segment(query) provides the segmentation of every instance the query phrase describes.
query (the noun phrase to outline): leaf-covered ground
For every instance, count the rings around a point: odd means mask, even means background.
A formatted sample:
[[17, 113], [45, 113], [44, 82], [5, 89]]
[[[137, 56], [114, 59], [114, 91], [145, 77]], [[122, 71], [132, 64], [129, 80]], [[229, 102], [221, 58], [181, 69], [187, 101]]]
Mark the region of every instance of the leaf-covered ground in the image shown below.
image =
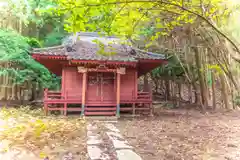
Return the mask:
[[240, 160], [240, 112], [211, 113], [204, 115], [198, 111], [180, 110], [168, 110], [162, 109], [157, 111], [157, 116], [146, 118], [141, 118], [133, 120], [127, 119], [122, 120], [118, 123], [118, 127], [125, 136], [128, 141], [135, 147], [137, 153], [139, 153], [142, 158], [148, 160]]
[[[136, 152], [145, 160], [240, 160], [240, 111], [231, 112], [211, 113], [204, 115], [194, 110], [173, 110], [159, 109], [154, 117], [131, 119], [120, 119], [116, 125], [120, 130], [126, 139], [134, 148]], [[52, 116], [44, 117], [41, 110], [31, 110], [28, 108], [22, 108], [18, 109], [1, 109], [0, 114], [0, 143], [0, 159], [13, 160], [10, 156], [14, 157], [17, 160], [43, 160], [44, 157], [48, 156], [50, 160], [59, 160], [65, 155], [72, 155], [74, 159], [83, 160], [87, 159], [86, 154], [86, 137], [85, 120], [78, 117], [68, 116], [68, 118], [64, 117], [58, 117]]]
[[75, 158], [76, 159], [84, 160], [86, 155], [86, 148], [85, 143], [86, 139], [85, 120], [80, 118], [80, 116], [76, 117], [62, 117], [50, 116], [46, 117], [41, 114], [43, 114], [42, 110], [31, 110], [30, 108], [24, 107], [25, 108], [13, 109], [6, 109], [2, 108], [0, 111], [0, 159], [4, 158], [4, 159], [8, 160], [12, 160], [11, 157], [13, 157], [17, 160], [26, 160], [30, 159], [39, 160], [43, 160], [46, 156], [51, 160], [58, 160], [67, 155]]

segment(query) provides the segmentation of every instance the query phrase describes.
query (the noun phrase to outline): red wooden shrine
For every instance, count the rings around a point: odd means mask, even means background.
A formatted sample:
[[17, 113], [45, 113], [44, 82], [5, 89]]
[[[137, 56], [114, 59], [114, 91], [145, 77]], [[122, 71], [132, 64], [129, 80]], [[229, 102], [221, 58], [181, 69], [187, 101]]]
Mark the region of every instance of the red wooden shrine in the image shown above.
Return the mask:
[[[32, 53], [32, 57], [45, 66], [51, 71], [57, 75], [62, 76], [61, 89], [60, 91], [50, 91], [45, 88], [44, 95], [44, 108], [46, 115], [49, 111], [58, 110], [63, 111], [65, 116], [70, 111], [80, 111], [82, 115], [91, 116], [95, 115], [114, 116], [120, 116], [120, 112], [126, 112], [134, 114], [143, 112], [151, 114], [152, 110], [152, 96], [151, 91], [145, 92], [138, 90], [138, 77], [145, 74], [153, 69], [166, 62], [163, 55], [143, 51], [122, 45], [116, 44], [116, 38], [112, 37], [100, 37], [94, 33], [79, 33], [80, 39], [71, 44], [47, 48], [34, 49]], [[97, 40], [104, 44], [104, 53], [112, 53], [112, 49], [114, 49], [114, 54], [107, 55], [103, 54], [99, 54], [99, 50], [103, 50], [92, 40]]]

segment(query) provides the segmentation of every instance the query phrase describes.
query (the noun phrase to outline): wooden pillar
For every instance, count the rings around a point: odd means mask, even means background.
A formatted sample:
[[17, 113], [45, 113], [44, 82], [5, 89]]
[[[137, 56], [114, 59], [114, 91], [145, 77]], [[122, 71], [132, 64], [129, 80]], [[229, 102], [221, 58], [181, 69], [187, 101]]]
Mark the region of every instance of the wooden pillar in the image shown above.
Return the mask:
[[86, 86], [87, 72], [84, 72], [83, 75], [83, 79], [82, 83], [83, 81], [82, 88], [82, 109], [81, 114], [83, 117], [84, 113], [85, 104], [86, 94]]
[[134, 102], [132, 105], [133, 111], [132, 113], [135, 117], [136, 111], [136, 104]]
[[120, 87], [121, 78], [121, 74], [125, 74], [126, 70], [125, 72], [125, 68], [118, 68], [117, 71], [117, 92], [116, 96], [117, 104], [117, 109], [116, 116], [119, 117], [120, 117], [120, 89], [121, 85]]
[[117, 98], [116, 96], [117, 104], [117, 111], [116, 116], [119, 117], [120, 115], [120, 75], [121, 77], [120, 73], [117, 73]]
[[67, 116], [67, 103], [64, 103], [64, 116]]
[[79, 72], [83, 74], [82, 85], [82, 104], [81, 115], [84, 116], [85, 103], [86, 95], [86, 87], [87, 83], [86, 85], [87, 77], [87, 69], [83, 67], [78, 67], [78, 72]]
[[153, 116], [154, 109], [153, 106], [153, 99], [152, 86], [152, 82], [148, 84], [148, 88], [149, 86], [148, 90], [150, 95], [150, 101], [149, 106], [150, 112], [150, 116]]

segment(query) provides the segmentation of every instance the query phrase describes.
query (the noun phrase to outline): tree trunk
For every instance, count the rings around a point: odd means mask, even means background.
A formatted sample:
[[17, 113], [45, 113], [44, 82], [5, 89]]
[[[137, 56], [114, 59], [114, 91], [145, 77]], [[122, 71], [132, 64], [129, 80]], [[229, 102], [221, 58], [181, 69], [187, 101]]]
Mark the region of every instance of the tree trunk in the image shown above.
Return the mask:
[[195, 53], [195, 57], [196, 65], [198, 69], [197, 73], [199, 78], [200, 87], [201, 101], [200, 100], [201, 104], [202, 110], [205, 111], [207, 106], [207, 95], [206, 86], [205, 84], [203, 72], [202, 73], [200, 69], [203, 69], [201, 60], [199, 52], [197, 47], [193, 47], [194, 53]]
[[177, 103], [177, 107], [180, 107], [180, 102], [182, 98], [181, 97], [181, 89], [182, 87], [181, 82], [177, 82], [177, 87], [178, 89], [176, 95], [177, 93], [176, 97]]
[[226, 79], [224, 73], [221, 73], [220, 75], [221, 85], [222, 87], [221, 88], [222, 92], [222, 96], [225, 108], [228, 109], [230, 109], [229, 102], [228, 88], [226, 84]]
[[[4, 99], [3, 98], [3, 78], [4, 78], [2, 74], [0, 77], [0, 87], [1, 85], [0, 90], [0, 100]], [[2, 67], [2, 66], [1, 65], [1, 67]]]
[[213, 70], [211, 73], [212, 77], [211, 75], [212, 83], [212, 105], [214, 110], [216, 110], [216, 87], [215, 89], [216, 85], [215, 80], [215, 74]]
[[191, 85], [193, 85], [194, 92], [195, 102], [194, 103], [199, 105], [200, 103], [200, 99], [201, 99], [199, 94], [198, 93], [198, 89], [196, 84], [195, 83]]
[[231, 98], [232, 102], [232, 108], [235, 109], [236, 109], [236, 105], [234, 100], [235, 98], [234, 86], [232, 84], [231, 87], [231, 96], [232, 100]]
[[8, 88], [7, 90], [8, 82], [8, 73], [6, 73], [4, 77], [4, 94], [3, 98], [4, 96], [4, 100], [7, 100], [7, 94]]
[[42, 99], [44, 95], [44, 90], [42, 85], [40, 84], [38, 84], [38, 93], [37, 98], [38, 98]]
[[9, 74], [8, 79], [8, 90], [7, 88], [8, 92], [7, 94], [9, 94], [7, 96], [9, 97], [6, 99], [10, 100], [13, 100], [12, 93], [12, 88], [14, 87], [13, 84], [13, 78], [12, 80], [13, 76], [10, 72]]
[[188, 100], [191, 105], [192, 102], [192, 85], [190, 84], [188, 84]]
[[32, 93], [30, 101], [36, 100], [37, 98], [37, 92], [36, 88], [37, 86], [36, 82], [32, 82]]
[[165, 97], [166, 101], [171, 99], [170, 96], [170, 84], [169, 79], [165, 79], [165, 84], [166, 88]]
[[19, 83], [16, 88], [17, 95], [17, 99], [20, 100], [21, 100], [21, 89]]
[[146, 73], [144, 76], [144, 89], [143, 87], [144, 92], [148, 92], [148, 77]]
[[151, 78], [155, 89], [155, 92], [157, 95], [158, 91], [158, 85], [159, 87], [158, 77], [154, 77], [152, 73], [150, 73]]
[[181, 82], [177, 82], [178, 90], [178, 94], [179, 100], [182, 100], [181, 92], [182, 88], [182, 86]]

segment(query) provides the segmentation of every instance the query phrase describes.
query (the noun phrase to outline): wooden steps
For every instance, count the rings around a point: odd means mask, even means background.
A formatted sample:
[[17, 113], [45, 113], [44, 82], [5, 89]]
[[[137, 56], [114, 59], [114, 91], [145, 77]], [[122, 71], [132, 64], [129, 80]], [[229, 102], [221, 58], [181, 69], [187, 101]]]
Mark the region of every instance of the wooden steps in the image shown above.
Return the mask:
[[91, 107], [87, 107], [86, 106], [85, 111], [116, 111], [116, 107], [111, 107], [113, 108], [107, 107], [104, 108], [100, 107], [102, 108], [98, 107], [93, 107], [89, 108]]
[[105, 112], [107, 111], [103, 112], [93, 112], [85, 111], [85, 116], [115, 116], [116, 114], [116, 112]]
[[115, 116], [116, 114], [116, 110], [117, 110], [116, 106], [103, 106], [105, 107], [101, 106], [86, 106], [85, 109], [85, 115], [88, 116]]

